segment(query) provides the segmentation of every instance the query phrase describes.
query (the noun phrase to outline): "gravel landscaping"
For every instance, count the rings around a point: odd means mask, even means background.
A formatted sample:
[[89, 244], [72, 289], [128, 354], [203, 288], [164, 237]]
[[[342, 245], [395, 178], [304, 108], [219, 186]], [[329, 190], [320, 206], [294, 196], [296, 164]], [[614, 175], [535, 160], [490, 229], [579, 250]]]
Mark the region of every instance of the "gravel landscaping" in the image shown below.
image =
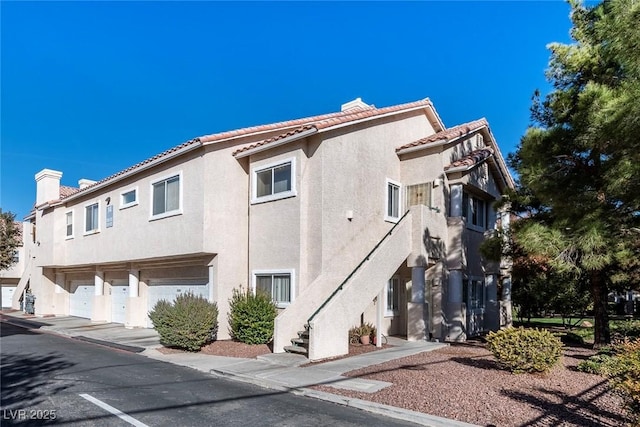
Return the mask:
[[[547, 374], [512, 374], [499, 366], [480, 341], [461, 344], [453, 344], [444, 348], [349, 372], [347, 376], [391, 382], [393, 385], [372, 394], [339, 389], [328, 386], [314, 386], [317, 390], [403, 408], [484, 426], [534, 426], [619, 427], [627, 423], [621, 399], [610, 390], [604, 377], [576, 371], [577, 364], [596, 352], [587, 348], [566, 346], [562, 363]], [[233, 341], [217, 341], [204, 347], [200, 353], [215, 355], [250, 358], [272, 352], [268, 345], [249, 345]], [[378, 350], [373, 345], [365, 346], [350, 346], [350, 356]], [[163, 348], [164, 353], [181, 351]], [[310, 363], [306, 367], [319, 364]]]

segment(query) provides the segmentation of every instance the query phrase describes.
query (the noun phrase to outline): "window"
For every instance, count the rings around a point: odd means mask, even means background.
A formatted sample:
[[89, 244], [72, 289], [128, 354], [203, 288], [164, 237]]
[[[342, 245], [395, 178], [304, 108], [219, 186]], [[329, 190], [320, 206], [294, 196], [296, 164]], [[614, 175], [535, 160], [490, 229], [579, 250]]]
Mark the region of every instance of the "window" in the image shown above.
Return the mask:
[[85, 234], [95, 233], [99, 231], [99, 203], [94, 203], [85, 207]]
[[163, 217], [179, 213], [181, 208], [181, 175], [179, 174], [162, 180], [152, 183], [152, 218]]
[[400, 218], [401, 192], [401, 184], [387, 179], [386, 184], [386, 203], [385, 220], [395, 222]]
[[19, 251], [17, 250], [15, 250], [13, 254], [12, 261], [14, 263], [18, 263], [19, 261]]
[[71, 211], [66, 213], [65, 217], [66, 225], [66, 238], [69, 239], [74, 237], [73, 224], [73, 211]]
[[463, 285], [464, 299], [467, 304], [467, 309], [471, 310], [476, 309], [485, 308], [485, 297], [484, 280], [475, 279], [463, 280]]
[[279, 199], [296, 195], [295, 184], [295, 159], [289, 159], [285, 161], [256, 168], [253, 172], [252, 201], [254, 203]]
[[390, 279], [387, 283], [386, 298], [386, 311], [385, 316], [393, 316], [398, 314], [399, 310], [399, 298], [401, 293], [400, 286], [400, 278], [396, 277]]
[[429, 207], [432, 207], [432, 188], [431, 182], [426, 183], [411, 185], [406, 187], [406, 205], [405, 207], [407, 211], [411, 206], [422, 205]]
[[293, 289], [292, 278], [293, 274], [289, 271], [277, 271], [275, 272], [258, 272], [254, 273], [254, 290], [257, 292], [263, 292], [270, 296], [278, 308], [283, 308], [289, 305], [292, 301]]
[[486, 228], [487, 204], [485, 201], [474, 196], [464, 193], [463, 198], [463, 216], [467, 218], [467, 224], [477, 229], [483, 230]]
[[128, 207], [133, 206], [138, 204], [137, 195], [137, 188], [135, 188], [121, 193], [120, 198], [120, 209], [123, 209]]

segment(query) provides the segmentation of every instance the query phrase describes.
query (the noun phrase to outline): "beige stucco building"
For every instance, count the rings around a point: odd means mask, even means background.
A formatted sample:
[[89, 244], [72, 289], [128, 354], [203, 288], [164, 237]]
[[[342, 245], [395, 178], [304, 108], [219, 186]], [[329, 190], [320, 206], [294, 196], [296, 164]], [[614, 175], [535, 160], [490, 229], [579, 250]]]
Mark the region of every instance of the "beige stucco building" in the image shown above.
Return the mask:
[[[296, 342], [292, 351], [306, 351], [312, 360], [343, 354], [348, 351], [348, 329], [364, 320], [378, 324], [382, 333], [405, 335], [410, 339], [459, 340], [499, 326], [498, 286], [509, 275], [498, 264], [483, 262], [477, 248], [499, 219], [492, 206], [513, 182], [486, 120], [482, 119], [446, 129], [429, 99], [377, 109], [357, 99], [342, 106], [341, 112], [198, 137], [99, 181], [81, 180], [75, 188], [60, 185], [62, 172], [46, 169], [36, 174], [37, 190], [35, 208], [26, 219], [27, 227], [35, 227], [26, 246], [31, 253], [15, 296], [29, 287], [36, 296], [36, 315], [76, 315], [98, 322], [119, 322], [128, 327], [151, 327], [147, 313], [160, 298], [170, 299], [189, 290], [216, 302], [220, 310], [219, 339], [229, 338], [226, 322], [229, 299], [235, 287], [267, 290], [279, 308], [274, 337], [274, 352], [281, 352]], [[307, 326], [308, 340], [293, 339]]]

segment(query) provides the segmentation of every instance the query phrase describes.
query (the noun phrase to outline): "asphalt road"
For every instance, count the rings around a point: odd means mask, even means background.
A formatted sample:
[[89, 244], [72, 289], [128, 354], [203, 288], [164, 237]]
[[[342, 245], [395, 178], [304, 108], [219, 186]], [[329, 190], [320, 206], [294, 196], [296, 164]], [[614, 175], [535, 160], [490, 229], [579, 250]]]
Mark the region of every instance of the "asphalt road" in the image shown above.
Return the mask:
[[191, 369], [151, 359], [140, 355], [60, 336], [19, 327], [2, 321], [0, 325], [1, 393], [0, 425], [139, 426], [247, 426], [409, 426], [413, 424], [322, 401], [258, 387], [253, 385], [217, 377]]

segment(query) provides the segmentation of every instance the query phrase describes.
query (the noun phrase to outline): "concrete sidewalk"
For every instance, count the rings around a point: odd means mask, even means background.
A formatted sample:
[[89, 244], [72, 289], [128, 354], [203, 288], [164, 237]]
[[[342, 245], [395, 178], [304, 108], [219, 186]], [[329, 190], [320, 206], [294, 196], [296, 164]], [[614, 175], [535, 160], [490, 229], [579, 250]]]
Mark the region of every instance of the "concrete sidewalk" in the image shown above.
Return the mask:
[[368, 393], [373, 393], [393, 384], [381, 381], [345, 377], [343, 373], [443, 347], [446, 344], [426, 342], [412, 342], [390, 337], [389, 342], [393, 347], [333, 361], [301, 367], [309, 362], [304, 356], [286, 353], [262, 355], [255, 359], [246, 359], [184, 352], [180, 353], [164, 354], [157, 350], [161, 346], [158, 334], [154, 329], [138, 328], [127, 329], [122, 324], [106, 323], [93, 323], [89, 320], [70, 316], [38, 318], [19, 312], [2, 311], [2, 320], [32, 329], [48, 331], [72, 337], [81, 340], [142, 354], [151, 358], [250, 383], [269, 388], [320, 399], [377, 413], [427, 426], [440, 427], [461, 427], [469, 424], [394, 407], [313, 390], [308, 387], [319, 385]]

